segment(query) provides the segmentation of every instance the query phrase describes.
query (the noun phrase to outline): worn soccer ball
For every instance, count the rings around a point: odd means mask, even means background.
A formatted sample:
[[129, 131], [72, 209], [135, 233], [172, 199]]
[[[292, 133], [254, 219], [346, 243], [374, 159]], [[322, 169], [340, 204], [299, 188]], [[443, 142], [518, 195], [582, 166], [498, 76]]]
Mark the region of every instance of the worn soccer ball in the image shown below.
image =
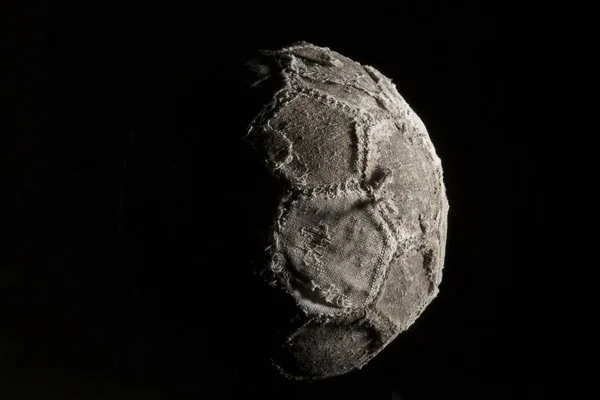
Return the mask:
[[279, 82], [271, 100], [251, 123], [246, 137], [260, 153], [273, 175], [285, 185], [285, 193], [280, 200], [267, 249], [269, 262], [264, 267], [268, 281], [296, 303], [297, 313], [290, 321], [288, 330], [270, 357], [278, 372], [290, 379], [321, 379], [341, 375], [362, 367], [412, 324], [436, 296], [441, 279], [446, 245], [448, 205], [441, 164], [424, 124], [401, 96], [392, 81], [372, 67], [363, 65], [327, 48], [300, 41], [282, 49], [261, 52], [265, 64], [256, 64], [257, 86], [268, 80]]

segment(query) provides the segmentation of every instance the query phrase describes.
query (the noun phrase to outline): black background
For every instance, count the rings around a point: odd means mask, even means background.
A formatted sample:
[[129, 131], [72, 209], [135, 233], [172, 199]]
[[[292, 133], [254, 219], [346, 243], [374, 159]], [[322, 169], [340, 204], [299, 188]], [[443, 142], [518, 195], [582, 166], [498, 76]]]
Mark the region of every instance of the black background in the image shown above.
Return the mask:
[[[366, 3], [349, 12], [328, 12], [310, 5], [291, 4], [279, 10], [223, 5], [219, 8], [162, 6], [116, 7], [30, 7], [5, 15], [9, 27], [6, 89], [11, 99], [7, 114], [15, 129], [3, 138], [8, 179], [3, 195], [11, 203], [3, 212], [4, 226], [10, 234], [0, 272], [0, 393], [3, 398], [147, 398], [306, 398], [311, 397], [389, 399], [393, 389], [404, 399], [542, 399], [549, 393], [550, 354], [547, 349], [543, 295], [529, 284], [540, 277], [548, 259], [548, 206], [544, 196], [548, 169], [539, 143], [545, 132], [517, 130], [518, 100], [530, 92], [515, 89], [513, 74], [528, 75], [526, 59], [536, 48], [517, 45], [527, 39], [514, 33], [516, 23], [500, 10], [466, 6], [446, 7], [422, 3], [418, 6], [377, 7]], [[269, 315], [260, 299], [255, 299], [246, 255], [255, 244], [247, 239], [272, 206], [264, 192], [272, 189], [255, 162], [237, 142], [261, 104], [246, 91], [240, 66], [256, 49], [281, 47], [299, 39], [326, 46], [364, 64], [372, 65], [394, 81], [399, 91], [425, 122], [444, 168], [450, 208], [446, 266], [439, 296], [415, 324], [363, 370], [331, 381], [305, 385], [289, 385], [270, 381], [260, 373], [259, 346]]]

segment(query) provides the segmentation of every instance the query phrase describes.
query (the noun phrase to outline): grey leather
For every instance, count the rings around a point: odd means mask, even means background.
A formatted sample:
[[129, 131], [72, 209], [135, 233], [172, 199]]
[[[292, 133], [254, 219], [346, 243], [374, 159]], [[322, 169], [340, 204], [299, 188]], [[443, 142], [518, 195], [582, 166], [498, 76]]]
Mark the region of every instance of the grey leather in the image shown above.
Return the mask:
[[269, 283], [294, 299], [298, 314], [290, 317], [290, 328], [270, 358], [281, 374], [290, 379], [321, 379], [341, 375], [363, 366], [413, 323], [436, 296], [441, 279], [446, 245], [448, 205], [441, 164], [424, 124], [398, 92], [393, 82], [372, 67], [362, 65], [330, 49], [300, 42], [279, 50], [260, 52], [265, 61], [257, 86], [269, 80], [278, 85], [272, 99], [251, 123], [246, 137], [260, 153], [275, 177], [285, 185], [285, 193], [280, 199], [267, 250], [269, 262], [264, 271]]

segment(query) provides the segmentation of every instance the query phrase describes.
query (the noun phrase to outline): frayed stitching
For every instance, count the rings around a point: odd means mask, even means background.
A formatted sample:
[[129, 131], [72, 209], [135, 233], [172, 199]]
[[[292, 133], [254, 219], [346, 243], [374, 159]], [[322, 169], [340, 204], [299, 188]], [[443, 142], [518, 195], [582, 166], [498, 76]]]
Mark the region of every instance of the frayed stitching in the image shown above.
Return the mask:
[[376, 301], [387, 276], [392, 258], [397, 248], [397, 244], [393, 234], [379, 211], [376, 209], [372, 211], [372, 215], [379, 217], [379, 230], [382, 236], [383, 244], [381, 252], [376, 263], [372, 281], [370, 285], [371, 288], [364, 306], [368, 307]]

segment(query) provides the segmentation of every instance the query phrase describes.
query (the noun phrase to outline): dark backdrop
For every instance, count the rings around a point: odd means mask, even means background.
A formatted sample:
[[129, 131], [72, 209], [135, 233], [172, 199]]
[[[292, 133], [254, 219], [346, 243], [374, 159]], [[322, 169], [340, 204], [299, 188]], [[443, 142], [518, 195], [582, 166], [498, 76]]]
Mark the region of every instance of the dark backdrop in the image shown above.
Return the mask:
[[[3, 194], [12, 204], [3, 211], [10, 236], [0, 270], [0, 393], [3, 398], [160, 399], [269, 397], [278, 398], [391, 398], [393, 390], [403, 399], [543, 399], [548, 389], [548, 355], [541, 323], [544, 313], [538, 294], [524, 283], [537, 279], [546, 261], [547, 209], [542, 193], [546, 184], [539, 141], [543, 132], [516, 130], [519, 113], [512, 105], [523, 92], [514, 90], [512, 73], [527, 74], [511, 19], [497, 9], [434, 6], [421, 2], [419, 7], [361, 5], [348, 12], [326, 12], [316, 5], [296, 3], [268, 10], [234, 5], [185, 7], [141, 5], [137, 7], [26, 7], [6, 16], [9, 33], [7, 89], [11, 99], [7, 114], [16, 125], [4, 139], [9, 180]], [[249, 239], [273, 205], [265, 194], [273, 190], [258, 164], [237, 141], [261, 104], [246, 90], [240, 65], [255, 49], [279, 47], [300, 39], [326, 46], [388, 75], [425, 123], [443, 164], [450, 205], [447, 257], [440, 295], [414, 325], [362, 371], [339, 379], [308, 385], [286, 385], [268, 380], [260, 369], [260, 344], [269, 321], [265, 300], [254, 292], [247, 254], [256, 244]]]

